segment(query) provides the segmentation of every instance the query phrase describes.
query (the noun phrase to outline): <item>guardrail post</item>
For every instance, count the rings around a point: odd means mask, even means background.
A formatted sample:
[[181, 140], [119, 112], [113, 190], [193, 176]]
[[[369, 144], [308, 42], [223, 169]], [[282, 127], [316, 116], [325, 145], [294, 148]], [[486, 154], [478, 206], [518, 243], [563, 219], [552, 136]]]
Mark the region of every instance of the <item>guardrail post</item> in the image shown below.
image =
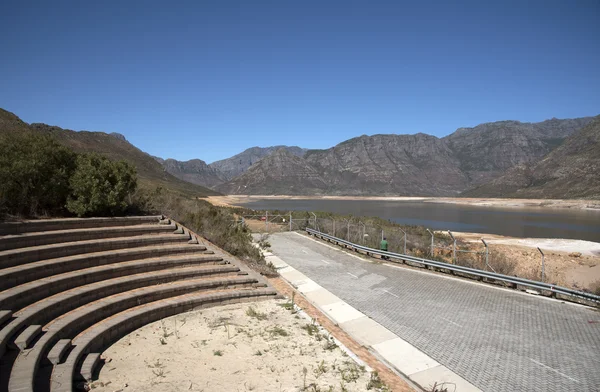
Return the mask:
[[430, 252], [432, 258], [434, 254], [434, 233], [427, 228], [426, 230], [431, 234], [431, 250]]
[[452, 233], [448, 229], [448, 232], [451, 237], [453, 241], [453, 261], [455, 265], [456, 263], [456, 240]]
[[544, 282], [545, 276], [545, 256], [541, 249], [539, 247], [537, 248], [540, 253], [541, 253], [542, 257], [542, 263], [541, 278], [541, 282]]

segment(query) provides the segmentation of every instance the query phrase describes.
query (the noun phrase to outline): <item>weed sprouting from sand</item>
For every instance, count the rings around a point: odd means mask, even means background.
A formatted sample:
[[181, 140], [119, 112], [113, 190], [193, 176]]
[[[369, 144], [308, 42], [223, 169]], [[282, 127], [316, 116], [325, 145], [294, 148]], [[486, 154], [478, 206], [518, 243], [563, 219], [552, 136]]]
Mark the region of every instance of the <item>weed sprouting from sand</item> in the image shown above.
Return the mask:
[[152, 373], [157, 377], [161, 378], [165, 378], [168, 372], [165, 372], [165, 370], [161, 368], [162, 369], [153, 370]]
[[266, 320], [268, 316], [267, 315], [266, 313], [261, 313], [263, 312], [258, 311], [253, 307], [249, 307], [246, 311], [246, 315], [250, 317], [255, 318], [258, 320]]
[[317, 379], [322, 375], [326, 373], [327, 373], [328, 369], [326, 365], [324, 360], [322, 360], [313, 371], [314, 374]]
[[333, 337], [330, 337], [326, 339], [326, 342], [323, 347], [325, 350], [329, 351], [333, 350], [339, 346], [335, 343], [335, 341]]
[[220, 350], [213, 350], [213, 355], [216, 356], [222, 356], [223, 354], [224, 353]]
[[[429, 392], [455, 392], [456, 390], [456, 385], [452, 383], [448, 383], [444, 382], [440, 383], [435, 382], [431, 388], [426, 391]], [[448, 389], [448, 385], [454, 386], [452, 390]]]
[[388, 392], [390, 391], [388, 387], [384, 384], [382, 380], [381, 380], [377, 371], [373, 371], [370, 376], [370, 379], [366, 387], [367, 390], [373, 390], [381, 392]]
[[302, 370], [303, 376], [303, 390], [306, 390], [307, 386], [306, 385], [306, 378], [308, 373], [308, 369], [305, 367], [304, 366]]
[[279, 304], [278, 305], [286, 310], [290, 310], [290, 311], [294, 309], [293, 303], [291, 302], [288, 302]]
[[311, 324], [307, 324], [302, 327], [301, 328], [305, 330], [308, 334], [308, 335], [312, 336], [319, 333], [319, 329], [318, 325], [315, 324], [315, 320], [313, 318], [313, 322]]
[[364, 368], [361, 368], [354, 363], [350, 361], [344, 362], [344, 367], [340, 368], [340, 373], [343, 381], [347, 383], [351, 383], [352, 382], [356, 383], [359, 378], [360, 378], [361, 374], [361, 369], [364, 373]]
[[274, 326], [269, 332], [271, 336], [284, 336], [284, 337], [289, 335], [289, 333], [285, 330], [279, 326]]
[[161, 320], [162, 337], [165, 339], [173, 335], [173, 332], [168, 332], [168, 330], [164, 322], [164, 320]]

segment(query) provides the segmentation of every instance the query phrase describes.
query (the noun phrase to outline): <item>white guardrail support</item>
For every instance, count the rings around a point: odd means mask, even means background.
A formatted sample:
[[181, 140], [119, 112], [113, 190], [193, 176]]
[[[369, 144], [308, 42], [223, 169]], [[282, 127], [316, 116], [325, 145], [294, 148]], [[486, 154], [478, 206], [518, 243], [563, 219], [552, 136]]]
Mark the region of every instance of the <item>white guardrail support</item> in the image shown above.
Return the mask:
[[511, 284], [515, 288], [519, 286], [550, 292], [552, 296], [560, 295], [577, 298], [593, 302], [598, 306], [600, 303], [600, 296], [555, 285], [537, 281], [485, 271], [453, 264], [415, 257], [409, 255], [383, 251], [352, 243], [348, 241], [306, 227], [306, 232], [310, 235], [314, 235], [332, 242], [351, 248], [356, 251], [362, 251], [370, 255], [386, 256], [389, 261], [399, 260], [418, 264], [431, 268], [438, 268], [471, 276], [480, 280], [484, 278], [492, 280]]

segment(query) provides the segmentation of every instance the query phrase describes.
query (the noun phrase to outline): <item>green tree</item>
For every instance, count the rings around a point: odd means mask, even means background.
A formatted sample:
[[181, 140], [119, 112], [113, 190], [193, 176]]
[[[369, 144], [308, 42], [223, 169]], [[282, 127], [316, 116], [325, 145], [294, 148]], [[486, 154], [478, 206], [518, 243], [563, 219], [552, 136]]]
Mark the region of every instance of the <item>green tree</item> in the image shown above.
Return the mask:
[[75, 169], [76, 154], [68, 148], [61, 145], [50, 136], [16, 132], [0, 136], [0, 145], [2, 149], [0, 156], [0, 213], [24, 215], [53, 214], [64, 211], [65, 206], [70, 190], [69, 178]]
[[135, 190], [137, 186], [137, 177], [135, 167], [124, 161], [112, 161], [101, 155], [93, 153], [81, 155], [77, 158], [77, 167], [70, 180], [72, 194], [67, 203], [67, 207], [69, 211], [79, 216], [112, 216], [124, 213], [130, 204], [130, 196]]

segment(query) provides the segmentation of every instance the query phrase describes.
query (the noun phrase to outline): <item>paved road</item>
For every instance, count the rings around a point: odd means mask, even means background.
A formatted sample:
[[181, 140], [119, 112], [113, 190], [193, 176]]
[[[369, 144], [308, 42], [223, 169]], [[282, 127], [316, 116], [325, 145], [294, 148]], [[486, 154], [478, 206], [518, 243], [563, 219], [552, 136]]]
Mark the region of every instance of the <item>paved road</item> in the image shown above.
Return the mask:
[[487, 285], [407, 268], [370, 263], [296, 233], [279, 233], [269, 237], [273, 253], [340, 298], [378, 322], [434, 359], [484, 391], [497, 392], [531, 391], [540, 392], [561, 391], [600, 391], [600, 323], [589, 323], [600, 320], [600, 312], [580, 306], [497, 288]]

